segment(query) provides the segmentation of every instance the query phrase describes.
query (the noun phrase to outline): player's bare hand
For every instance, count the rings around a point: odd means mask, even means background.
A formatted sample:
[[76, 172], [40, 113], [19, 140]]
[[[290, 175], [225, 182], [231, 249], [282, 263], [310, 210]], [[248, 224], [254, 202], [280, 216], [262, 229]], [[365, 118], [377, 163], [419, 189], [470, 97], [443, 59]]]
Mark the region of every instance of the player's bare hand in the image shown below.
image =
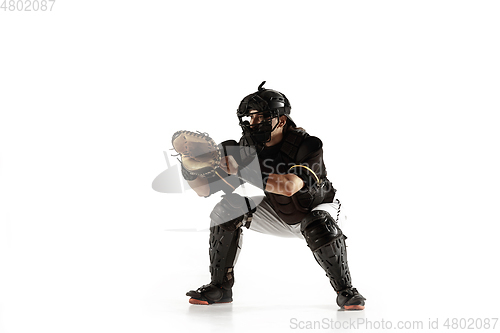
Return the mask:
[[232, 155], [230, 155], [223, 158], [222, 159], [220, 165], [221, 169], [222, 169], [227, 173], [232, 175], [236, 175], [238, 171], [238, 165], [236, 161]]

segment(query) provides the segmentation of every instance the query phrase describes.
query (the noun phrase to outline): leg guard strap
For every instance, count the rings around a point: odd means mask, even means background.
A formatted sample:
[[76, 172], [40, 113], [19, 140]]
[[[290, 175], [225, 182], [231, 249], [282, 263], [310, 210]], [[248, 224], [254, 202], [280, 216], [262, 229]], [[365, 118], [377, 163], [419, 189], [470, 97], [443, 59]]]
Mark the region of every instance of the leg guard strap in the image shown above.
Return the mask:
[[256, 206], [252, 199], [245, 197], [243, 197], [235, 193], [222, 196], [223, 198], [214, 208], [210, 216], [212, 220], [212, 226], [217, 225], [221, 225], [224, 230], [233, 231], [244, 225], [248, 228], [252, 217], [252, 213], [256, 211]]

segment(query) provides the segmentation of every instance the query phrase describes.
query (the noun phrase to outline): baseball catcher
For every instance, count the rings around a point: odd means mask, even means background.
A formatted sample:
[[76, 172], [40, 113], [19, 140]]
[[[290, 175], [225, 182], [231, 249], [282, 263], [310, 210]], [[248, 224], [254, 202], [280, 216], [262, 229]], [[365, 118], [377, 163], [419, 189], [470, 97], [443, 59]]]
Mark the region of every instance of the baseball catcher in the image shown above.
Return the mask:
[[[233, 301], [232, 289], [235, 279], [234, 269], [242, 243], [243, 228], [283, 237], [297, 237], [305, 240], [315, 259], [324, 270], [336, 294], [336, 301], [339, 307], [346, 310], [364, 310], [365, 299], [352, 285], [347, 259], [345, 236], [338, 225], [341, 205], [334, 188], [328, 178], [323, 158], [322, 141], [296, 125], [290, 116], [291, 106], [286, 96], [278, 91], [264, 88], [264, 81], [257, 91], [243, 98], [237, 110], [237, 116], [243, 133], [239, 141], [230, 140], [217, 144], [205, 133], [185, 131], [178, 131], [173, 135], [172, 144], [175, 150], [180, 156], [182, 175], [199, 196], [207, 197], [220, 191], [224, 192], [222, 199], [211, 211], [209, 250], [211, 282], [187, 293], [190, 304], [201, 304], [228, 303]], [[233, 191], [245, 181], [263, 189], [263, 196], [243, 197]]]

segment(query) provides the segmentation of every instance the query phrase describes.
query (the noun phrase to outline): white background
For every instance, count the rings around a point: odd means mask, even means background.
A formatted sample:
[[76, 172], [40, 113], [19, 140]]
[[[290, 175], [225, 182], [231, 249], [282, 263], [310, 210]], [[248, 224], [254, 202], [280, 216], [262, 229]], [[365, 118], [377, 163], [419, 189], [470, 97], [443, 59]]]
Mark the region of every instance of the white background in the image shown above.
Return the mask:
[[[500, 318], [498, 279], [499, 186], [498, 127], [500, 75], [500, 5], [495, 1], [273, 1], [56, 1], [51, 12], [0, 12], [0, 332], [92, 332], [293, 331], [291, 321], [351, 320], [424, 321], [439, 319], [440, 326], [448, 318]], [[245, 232], [245, 242], [236, 271], [235, 300], [232, 305], [190, 306], [184, 293], [208, 282], [208, 232], [167, 231], [173, 229], [193, 229], [205, 222], [218, 197], [198, 198], [192, 190], [180, 195], [152, 191], [151, 181], [167, 167], [163, 152], [171, 148], [170, 137], [178, 129], [206, 131], [218, 141], [240, 138], [235, 111], [242, 97], [255, 91], [263, 79], [267, 87], [284, 92], [291, 101], [294, 122], [323, 140], [326, 166], [345, 207], [349, 260], [354, 284], [368, 300], [364, 312], [337, 312], [335, 295], [304, 242]]]

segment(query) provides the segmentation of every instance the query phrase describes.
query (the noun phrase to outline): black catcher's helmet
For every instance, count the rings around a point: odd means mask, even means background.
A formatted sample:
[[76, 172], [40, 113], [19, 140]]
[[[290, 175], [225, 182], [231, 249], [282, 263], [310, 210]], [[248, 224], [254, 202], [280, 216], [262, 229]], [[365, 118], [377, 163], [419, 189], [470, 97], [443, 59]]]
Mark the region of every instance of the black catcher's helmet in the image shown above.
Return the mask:
[[[266, 81], [264, 81], [258, 86], [258, 91], [245, 97], [241, 102], [237, 111], [237, 115], [239, 119], [239, 123], [243, 130], [243, 133], [251, 145], [260, 145], [271, 140], [271, 133], [276, 127], [272, 128], [272, 119], [283, 115], [287, 116], [288, 120], [294, 125], [293, 121], [290, 117], [291, 106], [288, 100], [284, 94], [274, 90], [262, 88]], [[257, 124], [251, 125], [250, 122], [251, 115], [256, 116], [262, 116], [263, 120]]]

